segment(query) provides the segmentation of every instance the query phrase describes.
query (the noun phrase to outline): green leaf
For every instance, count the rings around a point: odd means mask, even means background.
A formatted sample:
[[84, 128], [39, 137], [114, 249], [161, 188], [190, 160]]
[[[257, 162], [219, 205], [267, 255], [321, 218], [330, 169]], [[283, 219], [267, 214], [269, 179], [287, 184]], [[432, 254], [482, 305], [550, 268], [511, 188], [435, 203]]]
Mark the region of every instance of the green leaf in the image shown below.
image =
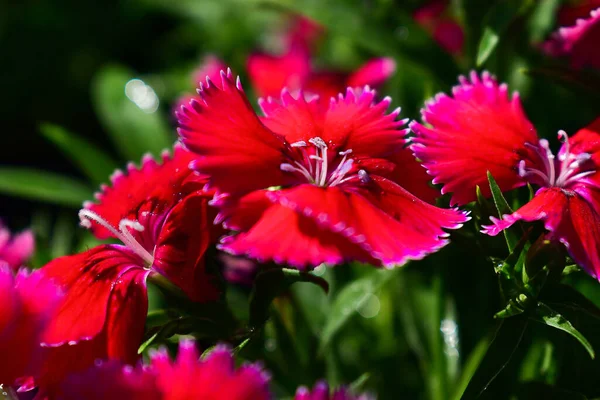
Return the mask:
[[[514, 212], [503, 195], [502, 191], [489, 171], [488, 170], [487, 175], [492, 196], [494, 202], [500, 218], [504, 215], [511, 214]], [[524, 234], [519, 223], [516, 223], [515, 225], [503, 231], [508, 248], [510, 252], [514, 251], [515, 247]]]
[[55, 145], [90, 179], [93, 184], [98, 185], [102, 183], [106, 183], [111, 173], [118, 167], [118, 163], [109, 156], [100, 150], [96, 146], [80, 136], [70, 132], [59, 126], [49, 123], [45, 123], [40, 126], [40, 133]]
[[15, 167], [0, 167], [0, 193], [72, 207], [79, 208], [85, 200], [90, 199], [92, 195], [92, 189], [80, 182], [68, 177], [54, 173], [35, 169]]
[[490, 344], [491, 337], [485, 337], [481, 339], [467, 358], [463, 368], [454, 393], [453, 400], [460, 400], [461, 395], [465, 390], [478, 367], [482, 361]]
[[554, 328], [564, 331], [579, 341], [589, 354], [593, 360], [595, 357], [595, 352], [592, 346], [585, 336], [578, 331], [566, 318], [542, 302], [538, 302], [538, 305], [535, 311], [536, 320]]
[[519, 346], [528, 325], [528, 319], [524, 316], [518, 316], [513, 318], [500, 320], [498, 324], [496, 332], [479, 366], [473, 375], [466, 388], [460, 398], [464, 400], [476, 399], [483, 394], [483, 393], [508, 364]]
[[499, 43], [501, 35], [504, 33], [514, 19], [518, 16], [524, 13], [527, 9], [533, 5], [533, 1], [529, 0], [525, 1], [521, 0], [503, 0], [497, 2], [488, 13], [485, 18], [484, 26], [485, 26], [482, 36], [479, 43], [476, 61], [477, 67], [481, 67], [491, 55]]
[[[101, 70], [95, 78], [92, 90], [93, 97], [96, 110], [101, 122], [108, 133], [118, 152], [127, 160], [138, 161], [145, 153], [149, 152], [156, 156], [160, 154], [162, 150], [171, 148], [175, 140], [174, 136], [170, 131], [168, 124], [161, 114], [151, 109], [143, 110], [126, 96], [126, 85], [136, 77], [134, 73], [120, 66], [108, 66]], [[137, 96], [155, 96], [154, 90], [144, 87], [137, 87]], [[134, 85], [145, 85], [140, 80], [134, 81]], [[138, 104], [143, 104], [143, 98]]]
[[558, 8], [561, 4], [561, 0], [545, 0], [543, 1], [538, 1], [533, 12], [528, 24], [531, 40], [534, 43], [538, 43], [544, 39], [549, 34], [553, 27]]
[[250, 311], [249, 324], [251, 329], [257, 329], [261, 327], [269, 317], [269, 309], [272, 302], [280, 293], [296, 282], [309, 282], [318, 285], [327, 293], [329, 289], [328, 283], [323, 279], [308, 272], [304, 272], [293, 269], [281, 268], [272, 268], [261, 272], [255, 279], [250, 301]]
[[333, 300], [331, 309], [324, 326], [320, 337], [319, 352], [322, 353], [334, 337], [373, 294], [378, 291], [389, 281], [396, 275], [398, 268], [393, 270], [372, 271], [359, 279], [355, 280], [340, 290], [335, 299]]

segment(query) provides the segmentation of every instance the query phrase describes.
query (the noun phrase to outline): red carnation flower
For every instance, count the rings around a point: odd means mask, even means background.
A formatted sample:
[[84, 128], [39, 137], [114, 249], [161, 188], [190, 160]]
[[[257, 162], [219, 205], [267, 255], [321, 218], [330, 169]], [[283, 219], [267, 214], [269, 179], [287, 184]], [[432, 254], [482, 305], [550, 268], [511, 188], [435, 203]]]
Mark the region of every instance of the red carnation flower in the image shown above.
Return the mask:
[[40, 339], [44, 329], [53, 317], [61, 298], [61, 293], [58, 289], [42, 272], [38, 271], [28, 275], [27, 271], [21, 270], [14, 277], [11, 270], [5, 266], [0, 266], [0, 352], [4, 361], [0, 365], [0, 382], [11, 386], [17, 378], [30, 375], [37, 375], [42, 360], [41, 355]]
[[193, 157], [187, 150], [176, 146], [173, 156], [163, 155], [163, 161], [160, 165], [150, 157], [145, 157], [139, 169], [129, 164], [127, 174], [117, 171], [112, 177], [112, 187], [103, 186], [101, 193], [97, 194], [98, 203], [87, 203], [79, 214], [83, 225], [90, 228], [97, 237], [103, 239], [111, 237], [121, 240], [122, 245], [110, 244], [98, 246], [80, 254], [58, 258], [42, 268], [46, 275], [53, 278], [65, 288], [66, 298], [43, 337], [43, 344], [47, 347], [48, 359], [39, 383], [43, 389], [51, 391], [67, 372], [87, 368], [96, 358], [115, 359], [130, 363], [137, 361], [137, 349], [143, 336], [147, 307], [146, 280], [148, 276], [162, 276], [180, 288], [192, 301], [203, 302], [217, 300], [219, 293], [211, 277], [205, 269], [204, 254], [210, 244], [215, 242], [217, 234], [212, 226], [207, 193], [202, 190], [206, 182], [187, 167]]
[[272, 100], [259, 101], [265, 115], [262, 119], [255, 114], [244, 94], [239, 81], [235, 84], [230, 71], [222, 74], [221, 88], [209, 81], [199, 90], [200, 95], [178, 114], [180, 125], [179, 132], [185, 145], [201, 157], [192, 163], [192, 167], [209, 176], [209, 185], [218, 191], [213, 201], [220, 209], [217, 221], [240, 233], [222, 241], [221, 248], [236, 255], [246, 255], [263, 261], [270, 260], [303, 268], [323, 263], [336, 264], [352, 260], [387, 266], [400, 265], [411, 259], [420, 259], [446, 245], [448, 234], [442, 228], [455, 229], [468, 219], [462, 212], [438, 208], [426, 202], [435, 200], [436, 191], [427, 185], [428, 177], [405, 148], [405, 130], [400, 128], [406, 121], [396, 121], [400, 109], [386, 115], [390, 98], [375, 103], [375, 93], [367, 87], [361, 90], [348, 89], [346, 95], [331, 100], [326, 107], [318, 97], [307, 101], [301, 92], [296, 99], [284, 90], [280, 103]]
[[462, 76], [459, 86], [453, 89], [454, 98], [441, 93], [421, 112], [428, 127], [415, 122], [410, 126], [416, 135], [411, 148], [434, 178], [434, 182], [444, 184], [442, 192], [453, 192], [452, 203], [465, 204], [475, 199], [475, 188], [478, 184], [483, 189], [487, 187], [486, 172], [490, 171], [502, 190], [508, 190], [530, 183], [540, 187], [533, 199], [511, 215], [505, 215], [502, 220], [492, 218], [493, 225], [484, 228], [485, 233], [495, 235], [518, 220], [531, 221], [542, 220], [551, 239], [564, 244], [571, 255], [588, 273], [598, 279], [600, 271], [600, 176], [597, 172], [600, 159], [600, 119], [578, 132], [570, 140], [564, 131], [558, 132], [563, 144], [556, 158], [550, 150], [548, 141], [537, 137], [535, 129], [524, 113], [517, 94], [509, 100], [506, 85], [500, 85], [485, 71], [480, 77], [473, 71], [470, 81]]
[[75, 399], [116, 399], [182, 400], [189, 399], [233, 400], [271, 400], [269, 388], [269, 376], [259, 364], [246, 364], [236, 370], [229, 347], [219, 345], [207, 356], [201, 360], [193, 341], [181, 341], [176, 361], [172, 361], [164, 348], [150, 355], [150, 365], [124, 366], [116, 362], [100, 363], [84, 372], [72, 375], [63, 383], [63, 400]]

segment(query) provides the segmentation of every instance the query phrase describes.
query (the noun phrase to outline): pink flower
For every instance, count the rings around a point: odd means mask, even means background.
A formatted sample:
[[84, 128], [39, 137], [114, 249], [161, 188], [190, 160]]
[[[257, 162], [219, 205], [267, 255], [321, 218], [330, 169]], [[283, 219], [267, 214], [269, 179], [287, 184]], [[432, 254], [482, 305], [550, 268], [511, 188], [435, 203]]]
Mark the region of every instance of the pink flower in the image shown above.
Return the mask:
[[571, 0], [563, 4], [562, 4], [558, 12], [558, 22], [560, 26], [572, 25], [576, 23], [577, 19], [585, 18], [589, 16], [590, 12], [595, 9], [600, 7], [600, 0]]
[[448, 0], [433, 0], [416, 11], [413, 15], [414, 20], [426, 31], [433, 36], [434, 40], [445, 50], [449, 53], [455, 55], [462, 53], [464, 42], [464, 33], [462, 27], [449, 16], [447, 14]]
[[320, 381], [314, 385], [312, 391], [306, 387], [299, 387], [293, 400], [374, 400], [373, 396], [367, 394], [357, 395], [353, 394], [350, 390], [345, 387], [340, 387], [330, 394], [330, 390], [328, 384], [324, 381]]
[[537, 138], [534, 127], [524, 114], [517, 94], [509, 100], [506, 85], [500, 85], [485, 71], [480, 77], [473, 71], [470, 81], [461, 76], [459, 86], [453, 89], [454, 98], [441, 94], [427, 104], [421, 115], [428, 126], [413, 122], [410, 128], [417, 134], [413, 141], [412, 149], [434, 178], [434, 182], [443, 184], [443, 192], [453, 192], [452, 203], [464, 204], [475, 199], [475, 186], [486, 188], [486, 172], [490, 170], [502, 190], [508, 190], [530, 183], [540, 187], [533, 199], [511, 215], [504, 215], [501, 221], [492, 217], [492, 225], [485, 227], [484, 233], [496, 235], [517, 221], [543, 221], [549, 238], [565, 245], [572, 257], [591, 275], [598, 278], [600, 271], [600, 176], [597, 172], [600, 158], [600, 119], [578, 132], [570, 140], [563, 130], [557, 135], [563, 144], [556, 158], [550, 150], [548, 140]]
[[210, 224], [212, 218], [207, 203], [211, 195], [203, 191], [205, 179], [193, 173], [187, 166], [193, 157], [188, 151], [176, 146], [173, 157], [165, 153], [161, 164], [146, 156], [139, 169], [130, 163], [126, 174], [118, 170], [111, 178], [112, 186], [102, 186], [102, 192], [96, 195], [99, 203], [86, 203], [79, 214], [83, 225], [90, 228], [97, 237], [119, 239], [123, 245], [108, 244], [95, 247], [83, 253], [59, 258], [42, 267], [42, 271], [64, 287], [66, 297], [56, 316], [44, 333], [43, 342], [47, 349], [48, 360], [37, 384], [51, 393], [67, 372], [85, 369], [97, 358], [112, 359], [133, 363], [138, 359], [137, 350], [142, 338], [147, 310], [146, 280], [148, 276], [165, 279], [180, 288], [192, 301], [200, 302], [215, 301], [219, 296], [215, 278], [206, 271], [204, 256], [207, 249], [221, 231]]
[[33, 233], [29, 230], [24, 231], [11, 237], [11, 232], [0, 223], [0, 265], [6, 263], [11, 269], [16, 270], [22, 266], [24, 262], [28, 260], [34, 252], [35, 242]]
[[600, 52], [598, 52], [598, 43], [600, 40], [600, 7], [590, 11], [586, 18], [577, 19], [573, 25], [559, 28], [544, 45], [544, 50], [550, 55], [558, 57], [566, 57], [570, 59], [570, 64], [572, 68], [579, 69], [585, 67], [592, 67], [600, 70]]
[[85, 372], [71, 375], [63, 384], [64, 395], [60, 398], [65, 400], [74, 399], [116, 399], [182, 400], [193, 399], [230, 400], [271, 400], [269, 385], [270, 376], [257, 364], [246, 364], [236, 370], [229, 347], [219, 345], [207, 356], [201, 360], [193, 341], [181, 341], [176, 361], [172, 361], [164, 348], [150, 355], [150, 365], [124, 366], [114, 362], [100, 363]]
[[319, 97], [308, 101], [301, 92], [296, 98], [284, 91], [280, 103], [272, 99], [259, 101], [265, 117], [257, 117], [238, 82], [234, 83], [231, 71], [223, 73], [220, 88], [210, 81], [199, 90], [200, 95], [178, 114], [180, 122], [179, 132], [185, 145], [200, 157], [191, 166], [209, 177], [209, 186], [217, 190], [213, 203], [221, 209], [216, 221], [239, 233], [224, 240], [219, 248], [234, 254], [291, 265], [301, 269], [323, 263], [336, 264], [356, 260], [389, 267], [422, 258], [447, 244], [447, 234], [442, 228], [456, 229], [469, 218], [457, 210], [438, 208], [422, 200], [433, 201], [437, 193], [427, 185], [427, 177], [404, 146], [406, 130], [400, 128], [406, 121], [396, 121], [400, 109], [386, 115], [391, 99], [375, 102], [375, 92], [366, 87], [360, 90], [347, 89], [346, 95], [331, 100], [327, 107]]
[[323, 28], [312, 21], [305, 18], [297, 18], [292, 28], [285, 38], [285, 47], [283, 53], [279, 55], [268, 54], [257, 52], [249, 57], [247, 63], [247, 70], [253, 87], [257, 92], [259, 96], [280, 96], [282, 88], [286, 88], [293, 93], [301, 90], [308, 96], [318, 95], [326, 99], [344, 92], [347, 87], [357, 88], [367, 85], [376, 87], [382, 85], [395, 71], [395, 61], [389, 58], [377, 58], [369, 60], [355, 71], [351, 73], [335, 70], [317, 70], [313, 68], [311, 57], [311, 45], [323, 33]]
[[11, 270], [4, 266], [0, 266], [0, 352], [3, 360], [0, 364], [0, 382], [9, 385], [13, 384], [17, 378], [31, 375], [35, 375], [39, 372], [42, 356], [40, 341], [43, 331], [53, 317], [61, 298], [61, 294], [57, 287], [45, 277], [41, 271], [37, 271], [29, 275], [26, 270], [20, 270], [15, 277]]

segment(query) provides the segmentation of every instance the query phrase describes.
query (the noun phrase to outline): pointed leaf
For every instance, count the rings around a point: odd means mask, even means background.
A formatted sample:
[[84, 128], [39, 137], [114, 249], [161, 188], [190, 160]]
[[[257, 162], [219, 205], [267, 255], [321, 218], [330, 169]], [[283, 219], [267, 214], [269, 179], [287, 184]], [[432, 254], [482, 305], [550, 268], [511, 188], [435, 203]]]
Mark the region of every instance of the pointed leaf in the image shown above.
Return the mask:
[[[513, 212], [497, 183], [489, 171], [488, 171], [487, 175], [492, 196], [500, 218], [504, 215], [513, 213]], [[511, 227], [503, 231], [509, 251], [512, 252], [523, 235], [523, 231], [520, 223], [516, 223]]]
[[593, 360], [595, 357], [595, 352], [592, 346], [582, 333], [577, 330], [566, 318], [542, 302], [538, 302], [538, 306], [535, 310], [535, 314], [538, 319], [537, 320], [547, 325], [563, 331], [567, 333], [579, 341], [589, 354]]
[[483, 359], [460, 398], [464, 400], [476, 399], [483, 394], [483, 393], [508, 364], [519, 346], [528, 325], [528, 319], [524, 316], [518, 316], [513, 318], [500, 320], [495, 335], [490, 344]]
[[503, 0], [497, 2], [490, 10], [486, 16], [484, 23], [485, 27], [479, 43], [476, 63], [478, 67], [481, 67], [493, 52], [499, 43], [501, 35], [504, 33], [514, 19], [525, 12], [534, 2], [530, 0], [526, 1], [520, 0]]
[[104, 127], [119, 153], [127, 160], [138, 161], [147, 151], [157, 156], [162, 150], [171, 148], [176, 138], [171, 133], [164, 117], [157, 111], [158, 103], [158, 98], [154, 90], [138, 79], [134, 80], [136, 74], [120, 66], [109, 66], [102, 69], [95, 78], [92, 92], [98, 115]]
[[309, 282], [318, 285], [327, 293], [329, 289], [328, 283], [323, 279], [314, 275], [309, 272], [304, 272], [293, 269], [281, 268], [272, 268], [259, 273], [255, 279], [250, 301], [250, 313], [249, 324], [251, 329], [256, 329], [261, 327], [269, 317], [269, 309], [272, 302], [280, 293], [296, 282]]
[[91, 198], [93, 190], [86, 185], [78, 181], [68, 177], [54, 173], [40, 170], [16, 167], [4, 167], [0, 169], [0, 193], [47, 202], [55, 204], [77, 208], [81, 207], [82, 203], [86, 200]]
[[80, 136], [70, 132], [59, 126], [53, 124], [45, 123], [40, 126], [40, 131], [44, 136], [61, 150], [91, 181], [95, 185], [106, 183], [114, 170], [118, 167], [118, 163], [102, 151], [96, 146]]

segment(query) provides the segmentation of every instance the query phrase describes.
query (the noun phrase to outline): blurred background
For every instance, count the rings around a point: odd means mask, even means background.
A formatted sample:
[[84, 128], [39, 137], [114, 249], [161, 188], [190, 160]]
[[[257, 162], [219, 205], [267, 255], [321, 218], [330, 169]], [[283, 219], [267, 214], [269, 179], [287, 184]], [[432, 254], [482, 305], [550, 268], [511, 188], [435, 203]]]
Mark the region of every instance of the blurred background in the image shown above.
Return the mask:
[[[318, 22], [324, 30], [311, 62], [320, 68], [351, 72], [372, 57], [390, 57], [396, 62], [396, 73], [378, 90], [403, 108], [402, 116], [416, 119], [424, 102], [440, 91], [448, 92], [460, 74], [486, 69], [521, 94], [526, 111], [541, 135], [553, 139], [560, 128], [571, 134], [591, 121], [600, 111], [600, 79], [592, 72], [572, 73], [561, 60], [549, 59], [541, 53], [541, 44], [557, 26], [557, 14], [568, 2], [557, 0], [492, 1], [472, 0], [441, 1], [347, 0], [106, 0], [100, 3], [65, 0], [5, 1], [0, 7], [0, 63], [2, 140], [0, 166], [0, 217], [14, 231], [33, 226], [39, 246], [32, 264], [38, 267], [51, 258], [88, 246], [91, 240], [77, 226], [77, 210], [115, 170], [130, 161], [137, 163], [145, 152], [157, 155], [176, 139], [173, 109], [181, 97], [195, 91], [194, 73], [210, 55], [220, 58], [240, 76], [253, 105], [255, 95], [246, 70], [247, 57], [258, 50], [276, 55], [282, 48], [282, 36], [300, 14]], [[382, 292], [383, 280], [375, 275], [343, 294], [350, 298], [367, 285], [369, 294], [377, 293], [379, 297], [363, 299], [368, 306], [361, 320], [352, 322], [353, 334], [341, 338], [334, 357], [298, 355], [301, 363], [315, 369], [305, 375], [274, 355], [268, 365], [279, 378], [290, 377], [289, 388], [327, 374], [339, 382], [356, 380], [364, 369], [378, 372], [370, 386], [377, 388], [383, 399], [405, 392], [406, 398], [447, 399], [456, 387], [467, 384], [460, 373], [469, 367], [467, 355], [482, 354], [482, 333], [493, 332], [493, 314], [501, 308], [493, 269], [467, 232], [457, 234], [451, 247], [421, 263], [412, 263]], [[524, 339], [532, 350], [515, 355], [519, 363], [494, 384], [499, 388], [514, 377], [575, 388], [600, 395], [597, 382], [587, 378], [600, 370], [572, 340], [555, 331], [538, 335], [533, 328]], [[315, 340], [331, 304], [308, 289], [295, 294], [307, 310], [319, 310], [298, 323], [310, 327], [309, 343], [300, 347], [316, 354]], [[362, 269], [328, 270], [330, 282], [349, 282], [363, 274]], [[575, 283], [586, 293], [597, 297], [596, 283], [583, 277]], [[283, 316], [287, 305], [279, 304]], [[266, 349], [275, 344], [266, 339]], [[257, 348], [254, 358], [263, 358]]]

